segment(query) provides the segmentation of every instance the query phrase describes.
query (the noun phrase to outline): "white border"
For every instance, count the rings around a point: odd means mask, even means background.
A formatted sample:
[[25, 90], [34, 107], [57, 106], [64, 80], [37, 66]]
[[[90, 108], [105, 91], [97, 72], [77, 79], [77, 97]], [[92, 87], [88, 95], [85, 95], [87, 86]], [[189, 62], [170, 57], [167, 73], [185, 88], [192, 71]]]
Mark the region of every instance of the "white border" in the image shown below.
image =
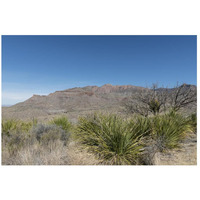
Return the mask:
[[[199, 35], [199, 12], [198, 1], [172, 0], [165, 1], [155, 0], [147, 0], [133, 1], [125, 0], [121, 1], [117, 0], [102, 0], [100, 1], [88, 0], [83, 1], [79, 0], [69, 1], [59, 0], [55, 1], [51, 0], [36, 0], [32, 1], [22, 0], [2, 0], [0, 7], [0, 35], [88, 35], [149, 35]], [[198, 191], [199, 187], [200, 174], [199, 166], [154, 166], [150, 167], [142, 166], [119, 167], [89, 166], [34, 166], [30, 167], [18, 166], [0, 166], [0, 193], [1, 199], [71, 199], [120, 199], [128, 199], [132, 198], [139, 199], [199, 199], [200, 196]], [[198, 105], [198, 119], [200, 118]], [[198, 156], [199, 154], [199, 144], [198, 146]]]

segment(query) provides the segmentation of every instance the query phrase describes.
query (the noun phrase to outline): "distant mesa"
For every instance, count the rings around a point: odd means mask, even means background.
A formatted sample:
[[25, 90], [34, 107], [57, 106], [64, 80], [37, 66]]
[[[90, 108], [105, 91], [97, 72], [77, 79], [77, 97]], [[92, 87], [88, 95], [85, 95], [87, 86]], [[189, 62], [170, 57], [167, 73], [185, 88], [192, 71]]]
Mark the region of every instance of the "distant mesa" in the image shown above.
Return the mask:
[[[25, 101], [9, 107], [3, 107], [2, 112], [2, 116], [5, 118], [9, 118], [9, 117], [21, 119], [32, 119], [33, 117], [38, 118], [46, 118], [50, 116], [54, 116], [56, 114], [67, 114], [70, 118], [77, 119], [81, 115], [89, 112], [100, 111], [108, 111], [121, 112], [121, 103], [126, 99], [133, 95], [137, 92], [141, 92], [148, 89], [141, 87], [130, 85], [113, 85], [108, 83], [100, 87], [94, 86], [78, 87], [55, 92], [48, 95], [39, 95], [35, 94], [30, 98]], [[196, 87], [195, 85], [191, 87]]]

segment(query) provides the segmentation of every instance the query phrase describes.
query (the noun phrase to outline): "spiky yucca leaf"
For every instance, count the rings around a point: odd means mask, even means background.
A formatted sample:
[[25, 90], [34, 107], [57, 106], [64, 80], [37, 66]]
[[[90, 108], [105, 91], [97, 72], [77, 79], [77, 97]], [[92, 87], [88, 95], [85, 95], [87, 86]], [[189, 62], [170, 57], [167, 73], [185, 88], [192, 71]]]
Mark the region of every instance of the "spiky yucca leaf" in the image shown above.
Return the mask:
[[10, 119], [12, 120], [3, 120], [2, 123], [2, 132], [3, 136], [5, 134], [9, 136], [14, 130], [14, 132], [18, 131], [19, 133], [19, 131], [28, 133], [28, 132], [33, 126], [33, 122], [25, 122], [20, 120], [16, 120]]
[[190, 123], [192, 132], [196, 134], [197, 132], [197, 113], [195, 113], [191, 114], [188, 118], [188, 119]]
[[2, 120], [2, 133], [4, 136], [4, 134], [6, 135], [10, 135], [10, 131], [15, 130], [16, 130], [17, 125], [17, 121], [15, 120]]
[[[146, 117], [138, 116], [131, 118], [128, 124], [129, 127], [131, 132], [133, 132], [138, 133], [138, 137], [150, 136], [152, 129], [151, 119]], [[137, 126], [135, 125], [136, 123], [137, 125]]]
[[55, 118], [49, 122], [51, 123], [49, 124], [53, 124], [62, 128], [65, 132], [69, 132], [69, 130], [70, 130], [72, 125], [71, 124], [68, 120], [68, 118], [64, 116], [59, 117]]
[[141, 140], [141, 131], [138, 127], [137, 123], [131, 122], [131, 126], [129, 123], [118, 116], [113, 114], [109, 115], [95, 114], [91, 117], [86, 117], [80, 118], [77, 127], [75, 136], [78, 141], [89, 151], [96, 155], [100, 159], [101, 159], [103, 164], [109, 164], [118, 165], [127, 164], [125, 165], [132, 164], [137, 164], [137, 159], [143, 147]]
[[153, 129], [152, 136], [156, 143], [156, 145], [159, 151], [163, 151], [167, 149], [171, 149], [174, 148], [179, 147], [180, 141], [184, 139], [187, 133], [191, 131], [191, 127], [188, 122], [188, 120], [181, 115], [174, 112], [170, 112], [170, 113], [164, 115], [156, 116], [152, 118], [152, 123]]

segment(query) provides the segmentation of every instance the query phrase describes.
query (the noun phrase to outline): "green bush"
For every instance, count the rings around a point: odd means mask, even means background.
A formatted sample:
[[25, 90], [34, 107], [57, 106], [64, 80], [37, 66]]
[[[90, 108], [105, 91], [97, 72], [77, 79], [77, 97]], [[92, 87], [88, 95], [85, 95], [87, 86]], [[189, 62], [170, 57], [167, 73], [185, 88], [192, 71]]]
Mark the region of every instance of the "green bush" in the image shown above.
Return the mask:
[[98, 114], [94, 114], [93, 116], [80, 118], [75, 132], [75, 137], [88, 151], [93, 153], [96, 157], [102, 160], [102, 164], [122, 165], [123, 164], [129, 165], [130, 164], [137, 164], [138, 158], [143, 147], [142, 141], [141, 140], [143, 132], [140, 128], [142, 124], [138, 124], [133, 121], [129, 122], [125, 121], [121, 117], [112, 114], [108, 115]]
[[36, 122], [25, 122], [20, 120], [16, 120], [10, 119], [12, 120], [2, 120], [2, 134], [10, 135], [11, 133], [11, 132], [15, 131], [22, 132], [29, 132], [35, 123]]
[[142, 137], [150, 136], [152, 130], [152, 126], [150, 118], [146, 117], [138, 116], [136, 116], [132, 118], [128, 121], [127, 125], [131, 132], [135, 133], [136, 134], [141, 138]]
[[170, 113], [163, 115], [156, 116], [152, 118], [152, 137], [156, 144], [158, 151], [162, 152], [163, 151], [167, 149], [171, 149], [174, 148], [179, 147], [180, 141], [182, 141], [185, 137], [187, 133], [191, 131], [191, 127], [187, 118], [186, 118], [181, 115], [174, 112], [170, 112]]
[[15, 120], [2, 120], [2, 135], [10, 135], [10, 132], [14, 130], [16, 130], [17, 126], [17, 121]]
[[192, 132], [196, 134], [197, 132], [197, 115], [198, 114], [194, 113], [190, 115], [189, 118], [190, 123], [192, 131]]
[[53, 120], [50, 121], [50, 124], [53, 124], [59, 127], [61, 127], [67, 134], [69, 132], [72, 126], [70, 122], [68, 121], [67, 117], [63, 116], [62, 117], [58, 117], [53, 119]]

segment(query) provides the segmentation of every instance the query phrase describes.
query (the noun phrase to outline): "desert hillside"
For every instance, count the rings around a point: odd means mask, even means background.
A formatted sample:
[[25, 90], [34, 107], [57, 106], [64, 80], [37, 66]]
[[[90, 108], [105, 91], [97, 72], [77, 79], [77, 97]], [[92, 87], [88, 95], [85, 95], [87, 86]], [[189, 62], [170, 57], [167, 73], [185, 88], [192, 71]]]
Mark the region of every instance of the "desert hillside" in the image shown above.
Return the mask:
[[128, 97], [134, 93], [140, 91], [145, 90], [145, 88], [129, 85], [119, 86], [115, 86], [108, 84], [106, 84], [101, 87], [93, 86], [89, 86], [81, 88], [74, 88], [66, 90], [61, 91], [57, 91], [46, 96], [34, 95], [29, 99], [21, 103], [19, 103], [10, 107], [3, 107], [3, 118], [18, 118], [23, 119], [37, 117], [42, 117], [44, 118], [53, 116], [59, 114], [66, 114], [76, 118], [78, 114], [84, 113], [89, 111], [102, 110], [119, 110], [120, 104], [123, 99]]
[[[89, 112], [97, 111], [102, 110], [100, 111], [122, 112], [123, 108], [121, 103], [136, 93], [141, 93], [148, 89], [147, 88], [130, 85], [126, 85], [116, 86], [110, 84], [106, 84], [100, 87], [96, 86], [78, 87], [61, 91], [57, 91], [46, 96], [34, 95], [29, 99], [21, 103], [19, 103], [10, 107], [3, 107], [2, 112], [3, 118], [7, 118], [30, 119], [34, 118], [47, 119], [52, 118], [59, 114], [66, 115], [72, 120], [76, 120], [79, 115], [83, 115]], [[196, 111], [194, 110], [197, 109], [193, 107], [188, 110]], [[188, 87], [197, 87], [192, 85], [188, 85]], [[162, 91], [162, 87], [158, 90]]]

